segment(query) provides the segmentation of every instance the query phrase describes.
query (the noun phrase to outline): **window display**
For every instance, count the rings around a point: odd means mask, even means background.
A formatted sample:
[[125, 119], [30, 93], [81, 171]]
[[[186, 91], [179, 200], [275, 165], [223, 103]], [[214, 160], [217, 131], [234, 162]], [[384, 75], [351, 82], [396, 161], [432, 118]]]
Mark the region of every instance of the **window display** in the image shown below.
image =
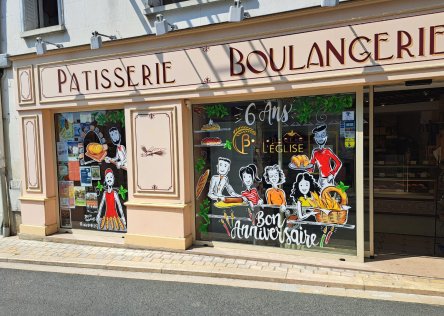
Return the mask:
[[203, 240], [216, 240], [291, 248], [328, 251], [352, 254], [356, 253], [355, 151], [355, 94], [341, 94], [252, 101], [220, 104], [198, 105], [193, 106], [194, 153], [197, 238]]
[[123, 110], [114, 110], [112, 111], [98, 111], [67, 113], [60, 113], [55, 115], [56, 144], [57, 152], [59, 201], [60, 213], [60, 226], [66, 228], [78, 228], [126, 232], [126, 212], [124, 204], [127, 191], [127, 160], [126, 156], [124, 114]]

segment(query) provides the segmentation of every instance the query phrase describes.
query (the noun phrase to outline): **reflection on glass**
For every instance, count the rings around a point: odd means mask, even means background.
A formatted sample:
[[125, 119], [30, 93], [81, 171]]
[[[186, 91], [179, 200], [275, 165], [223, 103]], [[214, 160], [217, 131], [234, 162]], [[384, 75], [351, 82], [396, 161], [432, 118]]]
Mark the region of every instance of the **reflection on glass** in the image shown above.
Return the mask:
[[194, 156], [196, 192], [196, 224], [199, 240], [218, 240], [286, 248], [356, 254], [355, 148], [355, 94], [350, 94], [327, 95], [218, 104], [198, 105], [193, 106]]
[[98, 111], [65, 113], [55, 114], [55, 120], [58, 186], [61, 227], [126, 232], [126, 210], [124, 203], [127, 199], [127, 163], [125, 137], [124, 116], [123, 110], [115, 110], [111, 111]]

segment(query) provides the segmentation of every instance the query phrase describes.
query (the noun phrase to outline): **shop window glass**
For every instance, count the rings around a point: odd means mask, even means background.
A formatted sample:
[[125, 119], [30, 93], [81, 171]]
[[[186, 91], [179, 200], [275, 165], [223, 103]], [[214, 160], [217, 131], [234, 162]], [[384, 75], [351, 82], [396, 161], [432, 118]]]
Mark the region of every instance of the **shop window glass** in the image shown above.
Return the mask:
[[297, 249], [313, 250], [352, 254], [356, 254], [355, 142], [355, 94], [337, 94], [279, 99], [198, 105], [193, 106], [194, 151], [196, 223], [197, 237], [202, 240], [214, 240]]
[[60, 222], [62, 228], [78, 228], [109, 231], [126, 231], [126, 210], [124, 203], [127, 198], [127, 167], [124, 116], [123, 110], [114, 110], [110, 111], [101, 111], [60, 113], [55, 115], [55, 122], [57, 157], [57, 166], [60, 215]]

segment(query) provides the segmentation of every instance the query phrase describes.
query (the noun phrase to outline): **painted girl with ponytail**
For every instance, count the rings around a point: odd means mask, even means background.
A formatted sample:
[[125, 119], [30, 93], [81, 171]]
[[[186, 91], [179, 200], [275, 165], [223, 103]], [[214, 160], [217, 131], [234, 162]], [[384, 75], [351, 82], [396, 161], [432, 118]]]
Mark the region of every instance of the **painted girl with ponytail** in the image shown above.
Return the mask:
[[260, 197], [256, 188], [252, 187], [255, 181], [258, 182], [262, 181], [257, 176], [257, 168], [254, 164], [250, 164], [247, 166], [241, 167], [239, 171], [239, 175], [244, 186], [246, 186], [246, 190], [242, 191], [241, 195], [244, 201], [244, 202], [248, 203], [251, 208], [254, 206], [263, 204], [263, 200]]

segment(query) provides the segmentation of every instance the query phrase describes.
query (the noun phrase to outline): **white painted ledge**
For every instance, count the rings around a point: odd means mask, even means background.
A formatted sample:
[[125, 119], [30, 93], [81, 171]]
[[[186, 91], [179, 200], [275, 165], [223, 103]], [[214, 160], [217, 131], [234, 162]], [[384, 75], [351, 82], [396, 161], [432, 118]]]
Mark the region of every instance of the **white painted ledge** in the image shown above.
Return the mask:
[[65, 32], [66, 30], [65, 26], [63, 25], [57, 25], [53, 26], [41, 28], [25, 31], [20, 33], [20, 38], [36, 37], [40, 35], [55, 33], [61, 32]]
[[187, 0], [189, 1], [184, 1], [182, 2], [165, 5], [162, 6], [150, 7], [147, 6], [144, 11], [145, 11], [145, 15], [151, 15], [159, 13], [166, 11], [169, 11], [177, 9], [192, 7], [194, 6], [207, 4], [209, 3], [226, 1], [224, 2], [234, 2], [230, 0]]

